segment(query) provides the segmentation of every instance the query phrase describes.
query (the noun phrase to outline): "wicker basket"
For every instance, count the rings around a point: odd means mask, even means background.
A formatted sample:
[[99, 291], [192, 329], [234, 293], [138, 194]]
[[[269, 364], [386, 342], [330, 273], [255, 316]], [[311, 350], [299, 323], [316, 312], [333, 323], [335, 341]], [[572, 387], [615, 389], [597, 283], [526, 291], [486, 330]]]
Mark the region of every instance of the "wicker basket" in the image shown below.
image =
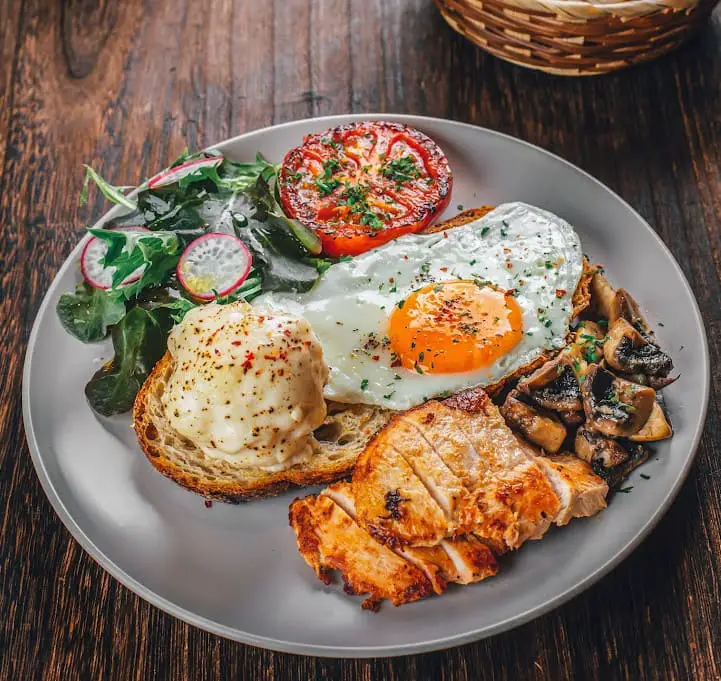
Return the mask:
[[574, 0], [434, 0], [450, 26], [491, 54], [520, 65], [558, 75], [597, 75], [653, 59], [676, 48], [707, 20], [717, 0], [624, 0], [613, 2]]

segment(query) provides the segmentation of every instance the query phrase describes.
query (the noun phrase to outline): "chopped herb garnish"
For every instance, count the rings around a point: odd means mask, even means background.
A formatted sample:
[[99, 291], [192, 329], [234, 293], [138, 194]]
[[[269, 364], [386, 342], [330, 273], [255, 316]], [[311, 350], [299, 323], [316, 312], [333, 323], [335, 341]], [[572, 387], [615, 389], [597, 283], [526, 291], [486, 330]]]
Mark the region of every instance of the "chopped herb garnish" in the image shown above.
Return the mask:
[[617, 492], [622, 493], [630, 493], [633, 488], [633, 486], [629, 486], [627, 487], [618, 489]]
[[363, 392], [364, 391], [367, 389], [369, 382], [370, 381], [366, 378], [365, 378], [361, 380], [360, 387]]
[[406, 182], [410, 181], [419, 177], [421, 173], [417, 166], [416, 161], [412, 156], [408, 155], [401, 158], [391, 160], [381, 166], [380, 173], [400, 185]]
[[641, 473], [640, 476], [642, 479], [647, 480], [651, 479], [651, 476]]
[[402, 309], [405, 303], [405, 299], [400, 299], [396, 304], [396, 306], [399, 308], [397, 309]]
[[333, 178], [332, 175], [337, 171], [341, 169], [341, 165], [337, 158], [331, 158], [324, 163], [324, 172], [315, 179], [315, 184], [321, 196], [327, 196], [342, 184], [337, 178]]
[[392, 398], [396, 391], [394, 390], [389, 393], [384, 395], [383, 394], [384, 399], [388, 400]]
[[484, 237], [487, 235], [490, 230], [490, 227], [486, 227], [488, 226], [484, 227], [483, 227], [481, 231], [481, 236]]
[[369, 209], [363, 213], [360, 222], [362, 225], [366, 225], [370, 227], [373, 231], [381, 230], [384, 224], [382, 220], [375, 213]]
[[414, 367], [417, 373], [422, 374], [424, 373], [422, 368], [418, 365], [417, 361], [414, 365]]

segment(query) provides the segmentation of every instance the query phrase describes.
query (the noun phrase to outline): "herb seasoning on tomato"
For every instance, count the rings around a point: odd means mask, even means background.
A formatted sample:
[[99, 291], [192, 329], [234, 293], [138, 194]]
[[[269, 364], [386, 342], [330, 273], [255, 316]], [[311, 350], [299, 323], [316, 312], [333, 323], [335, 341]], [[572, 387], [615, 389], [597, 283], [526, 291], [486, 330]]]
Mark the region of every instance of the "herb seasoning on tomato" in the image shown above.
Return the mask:
[[451, 196], [452, 176], [447, 159], [436, 143], [426, 135], [411, 127], [397, 123], [370, 121], [339, 126], [323, 133], [306, 136], [301, 146], [289, 151], [284, 160], [280, 173], [280, 199], [285, 212], [316, 232], [321, 240], [324, 254], [331, 256], [357, 255], [405, 234], [419, 231], [431, 223], [447, 206]]

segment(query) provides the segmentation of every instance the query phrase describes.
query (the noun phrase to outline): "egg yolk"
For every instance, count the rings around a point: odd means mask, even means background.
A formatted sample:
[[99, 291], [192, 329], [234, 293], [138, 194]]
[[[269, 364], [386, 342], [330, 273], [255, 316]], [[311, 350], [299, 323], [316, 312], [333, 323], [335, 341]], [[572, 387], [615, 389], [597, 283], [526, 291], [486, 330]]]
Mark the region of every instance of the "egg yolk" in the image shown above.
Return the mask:
[[522, 311], [510, 293], [468, 280], [456, 280], [428, 285], [414, 292], [395, 307], [390, 319], [389, 340], [396, 363], [420, 373], [448, 373], [467, 372], [488, 366], [511, 350], [522, 338]]

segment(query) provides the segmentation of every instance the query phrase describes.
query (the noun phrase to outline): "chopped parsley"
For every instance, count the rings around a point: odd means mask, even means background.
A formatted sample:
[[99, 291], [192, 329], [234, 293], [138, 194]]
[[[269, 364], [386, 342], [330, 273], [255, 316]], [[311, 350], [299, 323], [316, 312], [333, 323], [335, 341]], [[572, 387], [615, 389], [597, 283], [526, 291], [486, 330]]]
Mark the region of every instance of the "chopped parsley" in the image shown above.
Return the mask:
[[400, 299], [396, 304], [396, 306], [399, 308], [397, 309], [402, 309], [405, 303], [405, 299]]
[[483, 227], [481, 231], [481, 236], [484, 237], [487, 235], [490, 230], [490, 227], [486, 227], [488, 226], [484, 227]]
[[338, 159], [334, 158], [331, 158], [324, 163], [324, 172], [315, 179], [315, 184], [321, 196], [328, 196], [342, 183], [336, 178], [332, 177], [334, 173], [341, 169], [341, 165]]
[[384, 399], [388, 400], [392, 398], [396, 391], [394, 390], [389, 393], [384, 395], [383, 394]]
[[385, 177], [390, 179], [400, 186], [404, 183], [420, 177], [421, 173], [417, 166], [416, 161], [410, 154], [406, 156], [386, 162], [381, 166], [380, 173]]
[[360, 387], [363, 392], [364, 391], [367, 389], [369, 382], [370, 381], [366, 378], [365, 378], [361, 380]]
[[630, 493], [633, 488], [633, 486], [629, 486], [627, 487], [618, 489], [617, 492], [622, 493]]
[[369, 209], [364, 211], [361, 217], [360, 224], [369, 226], [372, 230], [377, 231], [382, 229], [384, 224], [382, 220], [372, 211]]
[[352, 214], [360, 215], [360, 224], [368, 226], [375, 232], [383, 228], [384, 223], [376, 213], [372, 211], [368, 203], [367, 198], [369, 187], [361, 183], [356, 184], [346, 183], [344, 191], [341, 194], [337, 205], [344, 206], [348, 206]]

